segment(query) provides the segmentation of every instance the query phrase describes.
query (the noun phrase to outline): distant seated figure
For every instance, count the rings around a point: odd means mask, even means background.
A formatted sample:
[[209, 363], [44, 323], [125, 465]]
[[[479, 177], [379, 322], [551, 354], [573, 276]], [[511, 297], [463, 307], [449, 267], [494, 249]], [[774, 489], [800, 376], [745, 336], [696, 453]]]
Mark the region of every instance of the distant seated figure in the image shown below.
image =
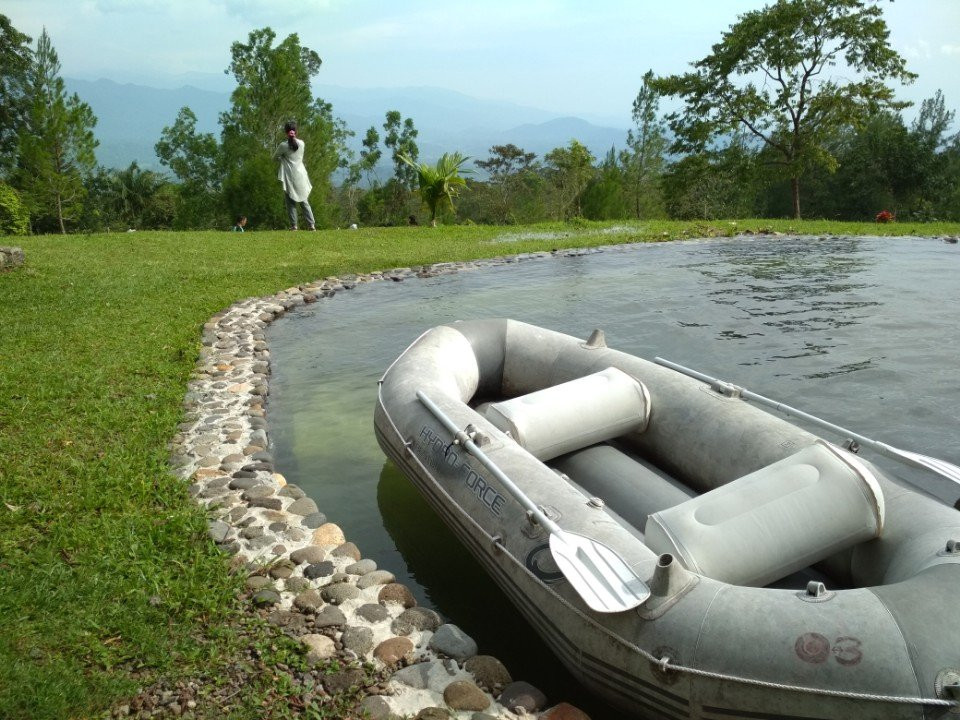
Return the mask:
[[416, 226], [419, 224], [416, 215], [412, 214], [410, 214], [408, 220], [408, 225], [412, 226]]
[[247, 218], [244, 214], [237, 217], [235, 224], [232, 229], [233, 232], [245, 232], [244, 228], [247, 223]]

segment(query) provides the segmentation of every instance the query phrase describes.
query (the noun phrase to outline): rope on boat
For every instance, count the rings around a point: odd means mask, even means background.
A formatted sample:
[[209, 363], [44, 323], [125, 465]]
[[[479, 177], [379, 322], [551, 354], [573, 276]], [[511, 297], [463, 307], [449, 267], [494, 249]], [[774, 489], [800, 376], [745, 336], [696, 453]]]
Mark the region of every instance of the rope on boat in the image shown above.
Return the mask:
[[[559, 601], [585, 621], [610, 638], [635, 652], [664, 672], [673, 671], [721, 681], [730, 681], [765, 688], [847, 699], [862, 700], [898, 704], [906, 704], [950, 708], [960, 708], [960, 701], [955, 700], [930, 697], [896, 696], [793, 685], [738, 676], [671, 663], [669, 656], [658, 657], [643, 648], [628, 641], [597, 622], [563, 597], [551, 590]], [[378, 402], [397, 437], [403, 445], [408, 445], [385, 405], [378, 386]], [[411, 452], [410, 456], [433, 481], [439, 487], [443, 487], [415, 454]], [[539, 583], [539, 580], [528, 567], [518, 563], [516, 567]], [[467, 518], [481, 534], [491, 537], [482, 527], [468, 516]], [[513, 558], [508, 552], [507, 557]]]
[[885, 695], [792, 685], [730, 675], [671, 663], [669, 657], [658, 658], [638, 647], [633, 646], [641, 655], [655, 663], [661, 668], [717, 680], [737, 682], [766, 688], [834, 697], [900, 704], [913, 704], [954, 708], [960, 706], [960, 702], [949, 699]]

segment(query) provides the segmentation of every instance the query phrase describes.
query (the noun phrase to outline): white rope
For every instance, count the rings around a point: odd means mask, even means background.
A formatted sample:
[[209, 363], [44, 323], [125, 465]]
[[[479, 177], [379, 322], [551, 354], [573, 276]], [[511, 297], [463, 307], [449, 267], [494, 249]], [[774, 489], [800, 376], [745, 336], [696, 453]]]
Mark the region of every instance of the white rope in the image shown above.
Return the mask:
[[[766, 688], [834, 697], [904, 704], [914, 704], [955, 708], [960, 704], [957, 700], [903, 696], [895, 696], [820, 688], [814, 688], [773, 682], [741, 677], [684, 666], [671, 664], [668, 657], [658, 660], [653, 656], [648, 656], [662, 668], [718, 680], [733, 681]], [[649, 655], [641, 649], [637, 648], [645, 656]]]

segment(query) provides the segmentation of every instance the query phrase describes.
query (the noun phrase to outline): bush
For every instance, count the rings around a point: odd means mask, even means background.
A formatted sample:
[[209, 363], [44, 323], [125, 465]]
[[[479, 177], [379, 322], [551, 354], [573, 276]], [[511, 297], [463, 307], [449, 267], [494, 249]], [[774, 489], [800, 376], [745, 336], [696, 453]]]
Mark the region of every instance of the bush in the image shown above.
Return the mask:
[[26, 235], [29, 231], [29, 213], [23, 205], [19, 195], [15, 190], [5, 183], [0, 183], [0, 235]]

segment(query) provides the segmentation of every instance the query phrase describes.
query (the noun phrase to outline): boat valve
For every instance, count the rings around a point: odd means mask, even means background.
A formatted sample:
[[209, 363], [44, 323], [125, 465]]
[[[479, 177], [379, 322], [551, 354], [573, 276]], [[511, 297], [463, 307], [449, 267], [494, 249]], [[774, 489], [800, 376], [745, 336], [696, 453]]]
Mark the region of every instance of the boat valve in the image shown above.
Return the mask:
[[860, 449], [860, 444], [851, 438], [847, 438], [840, 446], [854, 454], [858, 453]]
[[934, 687], [937, 697], [946, 700], [951, 700], [955, 702], [954, 706], [949, 709], [950, 714], [960, 714], [960, 671], [955, 668], [947, 668], [939, 672], [934, 682]]
[[581, 343], [581, 347], [588, 349], [601, 349], [607, 347], [605, 340], [604, 330], [597, 328], [591, 334], [585, 343]]
[[797, 596], [802, 600], [814, 603], [825, 602], [835, 597], [836, 593], [827, 589], [826, 585], [822, 581], [810, 580], [807, 584], [804, 590], [797, 592]]

